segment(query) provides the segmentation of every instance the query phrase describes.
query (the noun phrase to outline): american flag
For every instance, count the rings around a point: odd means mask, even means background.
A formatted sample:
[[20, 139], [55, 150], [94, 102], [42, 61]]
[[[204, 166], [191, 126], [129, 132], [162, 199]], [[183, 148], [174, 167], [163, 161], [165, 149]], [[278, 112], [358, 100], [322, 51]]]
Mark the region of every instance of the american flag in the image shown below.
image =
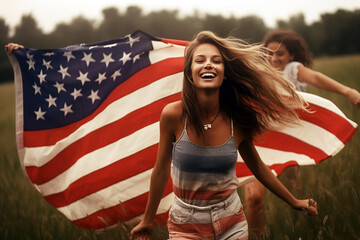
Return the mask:
[[[16, 129], [18, 153], [22, 168], [30, 180], [45, 199], [79, 227], [91, 229], [101, 229], [121, 223], [133, 223], [139, 220], [143, 214], [148, 196], [151, 172], [156, 159], [159, 134], [159, 119], [162, 108], [167, 104], [181, 98], [185, 41], [155, 38], [139, 30], [121, 39], [92, 44], [83, 44], [57, 49], [19, 49], [9, 56], [14, 69], [16, 96]], [[334, 104], [327, 100], [310, 94], [301, 93], [310, 104], [314, 114], [299, 112], [301, 119], [301, 125], [268, 132], [256, 139], [256, 147], [265, 163], [273, 170], [274, 174], [280, 174], [287, 166], [298, 165], [316, 164], [340, 151], [355, 132], [357, 125], [346, 117]], [[156, 218], [161, 221], [165, 220], [174, 197], [170, 178], [158, 209]], [[252, 177], [240, 157], [237, 164], [237, 173], [241, 183]]]

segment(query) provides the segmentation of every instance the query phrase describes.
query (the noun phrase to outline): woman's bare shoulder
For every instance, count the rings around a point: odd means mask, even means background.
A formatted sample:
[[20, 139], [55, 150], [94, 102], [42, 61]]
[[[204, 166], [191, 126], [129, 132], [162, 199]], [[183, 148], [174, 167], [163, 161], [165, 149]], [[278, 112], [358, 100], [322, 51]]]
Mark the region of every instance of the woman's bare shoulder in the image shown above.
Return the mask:
[[177, 119], [181, 118], [183, 111], [183, 106], [181, 101], [177, 101], [175, 102], [174, 102], [167, 104], [164, 108], [162, 112], [162, 117], [164, 117], [168, 119]]
[[161, 114], [160, 125], [164, 131], [166, 129], [176, 136], [183, 127], [182, 118], [182, 103], [181, 101], [177, 101], [169, 104], [165, 106]]

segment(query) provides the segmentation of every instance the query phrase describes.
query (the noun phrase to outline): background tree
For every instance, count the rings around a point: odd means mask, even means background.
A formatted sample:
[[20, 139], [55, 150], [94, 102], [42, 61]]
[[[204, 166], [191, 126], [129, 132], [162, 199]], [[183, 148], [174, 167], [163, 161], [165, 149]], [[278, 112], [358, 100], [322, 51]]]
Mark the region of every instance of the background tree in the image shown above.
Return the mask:
[[265, 24], [263, 20], [259, 17], [254, 15], [250, 15], [237, 20], [237, 29], [233, 32], [235, 37], [237, 37], [253, 43], [257, 42], [261, 42], [268, 29]]
[[47, 36], [48, 41], [46, 45], [44, 44], [47, 48], [57, 48], [82, 43], [91, 43], [97, 40], [95, 33], [94, 25], [93, 21], [87, 19], [82, 16], [78, 16], [73, 19], [69, 24], [64, 23], [60, 23], [56, 25], [55, 30]]
[[327, 53], [331, 55], [342, 53], [343, 54], [348, 54], [356, 52], [360, 52], [360, 10], [356, 10], [352, 12], [345, 10], [339, 10], [333, 14], [328, 14], [328, 13], [321, 15], [321, 24], [324, 31], [325, 38], [324, 39], [322, 52]]
[[[13, 36], [9, 37], [10, 29], [4, 19], [0, 19], [0, 41], [3, 45], [8, 42], [17, 42], [31, 48], [55, 48], [82, 43], [89, 43], [125, 37], [124, 36], [137, 30], [141, 30], [154, 36], [186, 40], [191, 40], [198, 31], [205, 30], [210, 30], [224, 37], [231, 35], [245, 40], [251, 43], [261, 42], [268, 29], [262, 18], [255, 15], [241, 17], [217, 15], [202, 13], [196, 10], [190, 15], [180, 18], [177, 10], [160, 10], [144, 14], [141, 8], [137, 6], [130, 6], [122, 11], [115, 7], [109, 7], [102, 10], [102, 19], [97, 22], [79, 15], [68, 22], [59, 22], [51, 33], [45, 34], [38, 26], [36, 21], [31, 14], [23, 15], [19, 24], [15, 27]], [[360, 10], [349, 11], [340, 9], [333, 13], [326, 13], [321, 15], [321, 19], [311, 24], [307, 24], [303, 13], [291, 16], [286, 20], [278, 20], [276, 28], [292, 29], [302, 35], [307, 42], [314, 56], [348, 54], [360, 53]], [[0, 81], [12, 80], [12, 71], [8, 60], [4, 51], [0, 55]]]
[[21, 19], [20, 24], [15, 27], [15, 33], [13, 38], [12, 39], [13, 42], [19, 42], [28, 47], [35, 48], [41, 48], [45, 42], [44, 39], [44, 35], [42, 31], [38, 26], [36, 21], [31, 14], [27, 14], [29, 15], [23, 15]]

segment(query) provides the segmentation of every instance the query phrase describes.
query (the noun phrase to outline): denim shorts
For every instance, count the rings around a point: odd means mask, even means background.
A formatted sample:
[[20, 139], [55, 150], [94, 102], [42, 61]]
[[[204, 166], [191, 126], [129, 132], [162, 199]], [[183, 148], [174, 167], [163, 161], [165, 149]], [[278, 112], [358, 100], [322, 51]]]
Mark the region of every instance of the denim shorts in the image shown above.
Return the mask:
[[211, 239], [222, 240], [226, 239], [237, 240], [243, 240], [248, 239], [248, 226], [240, 199], [236, 191], [234, 191], [227, 199], [219, 203], [203, 207], [196, 206], [188, 204], [176, 197], [174, 203], [170, 209], [168, 223], [169, 239]]

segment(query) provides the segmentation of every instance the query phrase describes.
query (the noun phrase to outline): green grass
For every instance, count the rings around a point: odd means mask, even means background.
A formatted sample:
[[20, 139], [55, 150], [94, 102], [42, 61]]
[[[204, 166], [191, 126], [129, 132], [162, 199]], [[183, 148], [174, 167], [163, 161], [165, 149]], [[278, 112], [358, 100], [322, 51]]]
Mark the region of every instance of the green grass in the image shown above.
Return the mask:
[[[360, 176], [359, 172], [360, 136], [358, 131], [353, 138], [339, 154], [315, 166], [298, 167], [299, 179], [296, 185], [290, 181], [292, 171], [286, 170], [279, 177], [283, 184], [298, 197], [312, 197], [318, 201], [319, 207], [319, 216], [309, 217], [292, 209], [272, 194], [267, 191], [265, 209], [268, 232], [268, 239], [297, 239], [307, 240], [316, 239], [360, 239]], [[12, 83], [0, 84], [0, 213], [0, 239], [8, 240], [21, 239], [128, 239], [128, 231], [121, 226], [101, 233], [78, 228], [45, 201], [23, 174], [17, 155], [15, 139], [14, 87]], [[317, 59], [315, 69], [324, 73], [347, 85], [360, 90], [360, 55]], [[345, 97], [314, 88], [310, 88], [309, 91], [332, 100], [348, 117], [359, 124], [360, 120], [360, 112], [351, 105]], [[166, 239], [166, 229], [156, 229], [154, 239]]]
[[[281, 181], [288, 189], [299, 197], [306, 198], [310, 196], [318, 201], [319, 215], [314, 217], [309, 217], [299, 212], [293, 210], [272, 194], [268, 192], [266, 194], [266, 205], [265, 210], [269, 233], [268, 239], [304, 239], [308, 240], [315, 239], [360, 239], [360, 177], [359, 173], [360, 147], [360, 136], [358, 131], [351, 140], [340, 153], [333, 157], [324, 161], [316, 166], [312, 166], [298, 167], [299, 180], [296, 185], [290, 181], [293, 171], [286, 170], [278, 177]], [[315, 69], [331, 77], [344, 84], [360, 91], [360, 55], [317, 59], [315, 63]], [[314, 87], [310, 87], [308, 92], [313, 93], [332, 100], [347, 116], [358, 124], [360, 124], [360, 111], [353, 107], [344, 96], [337, 94], [328, 92]]]

